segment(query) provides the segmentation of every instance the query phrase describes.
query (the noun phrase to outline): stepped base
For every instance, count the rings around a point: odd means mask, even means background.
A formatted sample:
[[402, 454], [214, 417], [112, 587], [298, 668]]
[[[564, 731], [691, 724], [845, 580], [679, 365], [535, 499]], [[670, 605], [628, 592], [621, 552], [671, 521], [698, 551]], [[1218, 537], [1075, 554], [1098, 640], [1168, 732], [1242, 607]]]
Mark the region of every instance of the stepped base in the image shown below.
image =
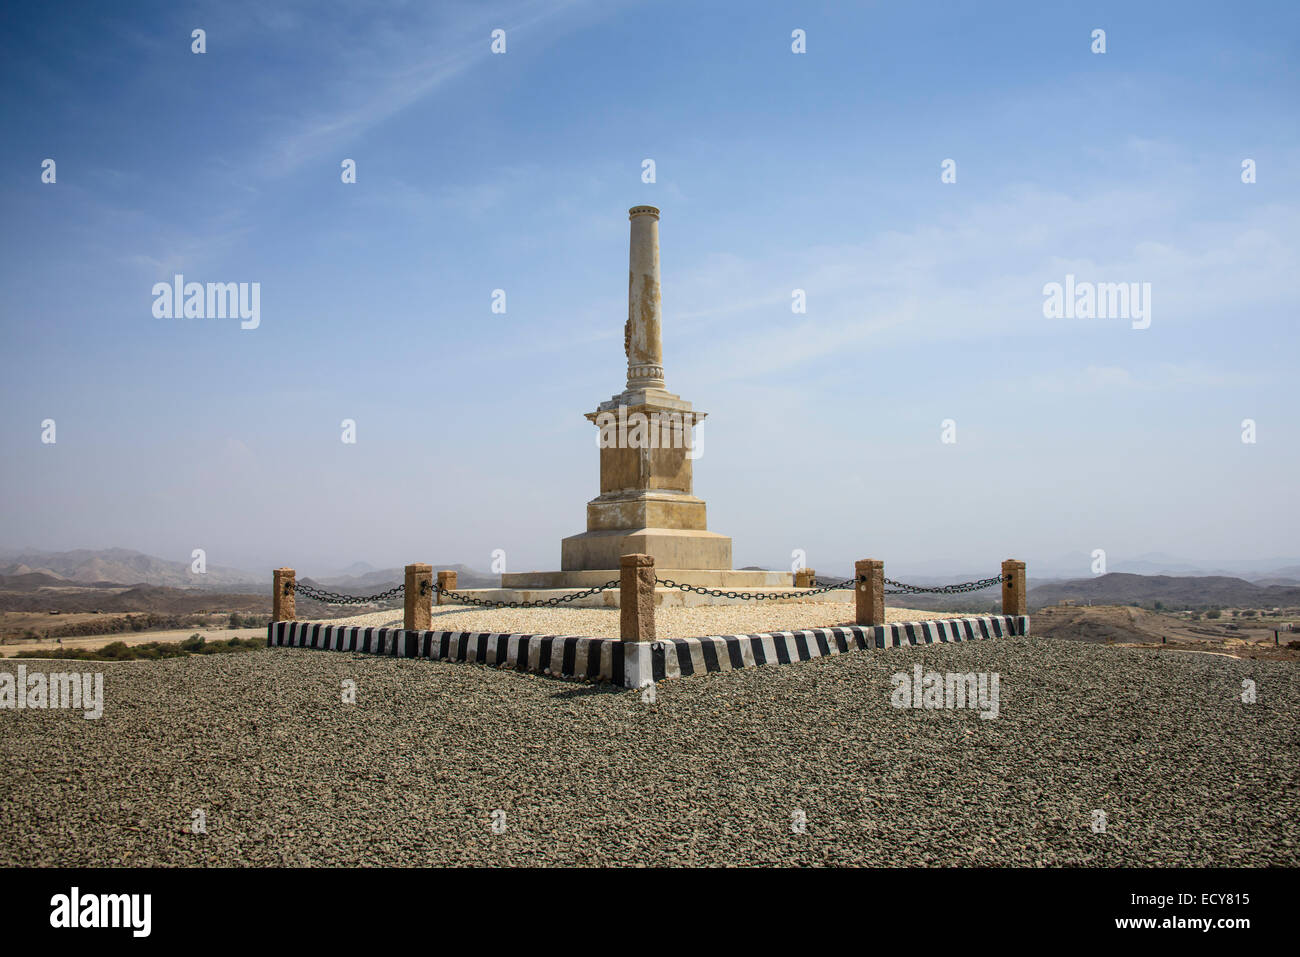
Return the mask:
[[690, 529], [653, 527], [636, 529], [618, 529], [590, 531], [562, 539], [561, 567], [566, 571], [583, 571], [595, 569], [619, 568], [621, 555], [637, 553], [651, 555], [661, 568], [707, 569], [726, 572], [732, 570], [731, 538], [701, 529]]
[[[707, 569], [672, 567], [656, 567], [656, 577], [704, 587], [761, 589], [793, 588], [793, 574], [789, 572], [721, 569]], [[612, 567], [589, 570], [559, 571], [539, 571], [501, 574], [501, 588], [564, 589], [588, 588], [619, 580], [621, 573], [617, 562]]]

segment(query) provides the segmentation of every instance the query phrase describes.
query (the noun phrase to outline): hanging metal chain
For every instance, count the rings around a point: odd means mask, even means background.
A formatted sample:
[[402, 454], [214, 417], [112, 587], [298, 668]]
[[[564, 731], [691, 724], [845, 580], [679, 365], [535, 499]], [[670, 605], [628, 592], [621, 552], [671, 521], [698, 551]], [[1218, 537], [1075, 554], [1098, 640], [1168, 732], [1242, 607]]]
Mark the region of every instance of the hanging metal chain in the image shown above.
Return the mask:
[[[852, 589], [858, 581], [865, 581], [865, 575], [820, 587], [783, 592], [741, 592], [690, 585], [656, 577], [656, 583], [667, 587], [714, 597], [747, 600], [774, 600], [803, 598], [841, 589]], [[884, 583], [895, 588], [886, 588], [884, 594], [914, 594], [918, 593], [957, 594], [981, 590], [1003, 581], [1003, 576], [999, 576], [977, 581], [934, 587], [913, 586], [886, 578]]]
[[[779, 592], [742, 592], [697, 586], [656, 577], [654, 582], [665, 587], [712, 597], [745, 600], [784, 600], [805, 598], [837, 590], [854, 588], [858, 581], [866, 581], [864, 576], [813, 588], [805, 588]], [[502, 601], [477, 598], [434, 585], [436, 592], [459, 603], [490, 608], [519, 608], [554, 607], [620, 587], [620, 581], [611, 581], [602, 585], [560, 596], [534, 601]], [[358, 596], [335, 593], [295, 581], [286, 585], [286, 592], [291, 590], [305, 598], [338, 605], [364, 605], [390, 600], [404, 594], [405, 584], [400, 584], [385, 592], [370, 596]], [[885, 594], [959, 594], [981, 590], [1003, 582], [1005, 576], [1000, 575], [986, 579], [958, 584], [933, 587], [916, 586], [884, 578]], [[428, 592], [429, 582], [421, 583], [421, 595]]]
[[347, 605], [355, 605], [368, 604], [385, 601], [395, 598], [404, 593], [405, 584], [400, 584], [385, 592], [371, 596], [357, 596], [334, 593], [295, 581], [292, 586], [293, 590], [301, 596], [330, 604]]
[[436, 586], [436, 590], [442, 595], [463, 604], [494, 608], [518, 608], [551, 607], [563, 604], [603, 592], [620, 586], [620, 581], [610, 581], [603, 585], [561, 596], [535, 601], [504, 601], [480, 599]]
[[716, 597], [746, 600], [768, 600], [797, 599], [836, 590], [854, 587], [855, 579], [851, 578], [831, 585], [808, 589], [799, 589], [787, 592], [741, 592], [696, 586], [656, 577], [655, 582], [666, 587]]
[[933, 587], [925, 587], [906, 584], [887, 578], [883, 579], [886, 586], [894, 586], [894, 590], [887, 590], [886, 594], [956, 594], [977, 591], [1001, 583], [1004, 579], [1003, 574], [986, 579], [957, 584]]

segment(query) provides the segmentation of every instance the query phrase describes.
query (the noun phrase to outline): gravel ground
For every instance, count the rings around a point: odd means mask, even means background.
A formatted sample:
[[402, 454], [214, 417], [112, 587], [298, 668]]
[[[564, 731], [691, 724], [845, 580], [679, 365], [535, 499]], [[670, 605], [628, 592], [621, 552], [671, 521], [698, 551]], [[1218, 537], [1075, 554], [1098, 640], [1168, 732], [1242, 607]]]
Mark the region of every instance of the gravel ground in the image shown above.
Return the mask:
[[[76, 664], [105, 672], [105, 714], [95, 722], [68, 711], [0, 711], [0, 865], [750, 865], [1254, 865], [1299, 863], [1300, 678], [1290, 663], [1159, 653], [1031, 637], [870, 652], [661, 683], [651, 704], [638, 692], [472, 666], [295, 649], [150, 662]], [[890, 706], [891, 674], [916, 664], [939, 671], [999, 673], [1000, 717], [983, 721], [975, 710], [900, 710]], [[1241, 703], [1242, 678], [1258, 682], [1257, 703]], [[341, 681], [357, 681], [356, 704], [340, 703]], [[207, 834], [189, 833], [194, 808], [206, 812]], [[1093, 833], [1094, 809], [1107, 814], [1105, 833]], [[504, 811], [504, 833], [492, 832], [493, 811]], [[803, 834], [791, 827], [798, 811], [807, 818]]]
[[[732, 634], [746, 634], [847, 624], [854, 620], [854, 606], [849, 602], [801, 601], [756, 602], [746, 605], [656, 608], [656, 637], [663, 639]], [[584, 608], [483, 609], [466, 606], [433, 606], [432, 629], [443, 631], [570, 635], [594, 637], [619, 637], [620, 609]], [[404, 611], [400, 608], [328, 621], [327, 624], [369, 627], [402, 627]], [[898, 608], [886, 608], [886, 622], [950, 618], [954, 614]]]

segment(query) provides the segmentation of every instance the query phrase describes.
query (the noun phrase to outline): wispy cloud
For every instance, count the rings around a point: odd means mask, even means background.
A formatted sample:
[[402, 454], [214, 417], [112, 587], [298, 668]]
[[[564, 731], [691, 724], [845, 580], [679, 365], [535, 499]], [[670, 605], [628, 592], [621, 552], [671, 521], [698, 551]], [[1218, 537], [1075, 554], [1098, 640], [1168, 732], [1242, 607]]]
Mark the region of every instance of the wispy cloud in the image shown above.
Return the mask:
[[[315, 157], [339, 150], [369, 129], [395, 117], [494, 55], [489, 47], [492, 29], [505, 29], [508, 42], [516, 32], [526, 34], [534, 28], [562, 21], [565, 15], [585, 5], [586, 0], [545, 3], [529, 0], [497, 9], [474, 5], [456, 8], [439, 4], [405, 6], [401, 28], [385, 23], [372, 28], [361, 43], [351, 32], [341, 31], [328, 38], [337, 57], [337, 66], [324, 68], [320, 75], [336, 77], [304, 97], [311, 103], [285, 132], [275, 135], [261, 171], [270, 177], [289, 173]], [[530, 39], [535, 43], [540, 39], [535, 33]]]
[[[665, 295], [666, 319], [710, 325], [709, 335], [727, 337], [736, 361], [727, 364], [729, 376], [762, 375], [834, 354], [853, 342], [868, 341], [882, 347], [906, 342], [957, 341], [1010, 335], [1045, 336], [1060, 333], [1063, 321], [1042, 318], [1043, 284], [1062, 281], [1067, 273], [1095, 281], [1151, 282], [1155, 323], [1180, 325], [1210, 321], [1226, 322], [1249, 311], [1289, 309], [1291, 266], [1300, 256], [1300, 207], [1276, 205], [1240, 208], [1231, 219], [1203, 217], [1194, 196], [1152, 190], [1072, 195], [1012, 185], [996, 200], [972, 206], [941, 224], [883, 233], [859, 244], [778, 250], [760, 261], [720, 252], [676, 282]], [[791, 312], [791, 293], [796, 287], [807, 291], [807, 315]], [[1184, 225], [1175, 233], [1149, 226], [1152, 217], [1175, 218]], [[672, 311], [678, 301], [692, 305], [679, 314]]]

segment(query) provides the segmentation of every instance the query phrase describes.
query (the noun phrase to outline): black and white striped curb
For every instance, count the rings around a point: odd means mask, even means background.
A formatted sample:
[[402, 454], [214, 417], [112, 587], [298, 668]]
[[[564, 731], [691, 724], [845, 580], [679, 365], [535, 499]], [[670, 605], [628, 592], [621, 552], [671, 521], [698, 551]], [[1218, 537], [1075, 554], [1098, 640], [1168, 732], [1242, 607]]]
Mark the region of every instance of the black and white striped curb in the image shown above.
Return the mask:
[[414, 631], [398, 628], [369, 628], [294, 621], [271, 622], [268, 628], [268, 647], [299, 647], [441, 661], [471, 662], [518, 671], [639, 687], [661, 680], [770, 664], [783, 664], [866, 649], [964, 641], [1029, 634], [1028, 616], [983, 616], [870, 626], [851, 625], [761, 634], [716, 636], [634, 643], [613, 639], [576, 636], [432, 631]]
[[852, 651], [1025, 635], [1029, 633], [1029, 616], [1004, 616], [1000, 615], [897, 623], [880, 626], [851, 625], [759, 634], [664, 640], [652, 643], [652, 679], [657, 680], [771, 664], [782, 664], [841, 654]]
[[268, 645], [311, 648], [443, 661], [471, 662], [526, 672], [619, 683], [624, 672], [627, 643], [616, 640], [576, 636], [432, 631], [417, 631], [398, 628], [367, 628], [282, 620], [268, 625]]

